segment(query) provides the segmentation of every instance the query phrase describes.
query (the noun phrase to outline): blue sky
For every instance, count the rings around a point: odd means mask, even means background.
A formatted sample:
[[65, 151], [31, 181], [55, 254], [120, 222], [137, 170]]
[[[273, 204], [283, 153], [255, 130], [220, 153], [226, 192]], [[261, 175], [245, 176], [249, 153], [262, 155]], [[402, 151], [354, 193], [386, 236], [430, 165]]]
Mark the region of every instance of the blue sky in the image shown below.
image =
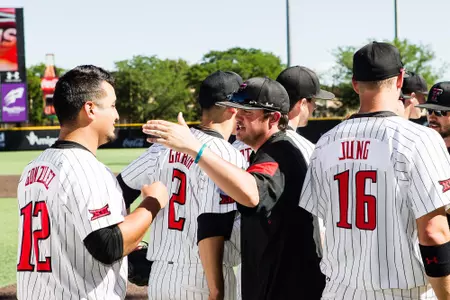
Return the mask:
[[[182, 58], [191, 63], [199, 62], [202, 55], [211, 50], [223, 50], [235, 46], [259, 48], [279, 56], [286, 62], [286, 41], [285, 0], [130, 0], [126, 1], [112, 0], [0, 0], [0, 4], [10, 2], [22, 2], [24, 6], [25, 21], [26, 63], [30, 65], [44, 61], [45, 53], [54, 53], [57, 65], [64, 68], [71, 68], [80, 64], [95, 64], [112, 70], [116, 61], [128, 59], [135, 55], [156, 55], [160, 58]], [[292, 64], [305, 65], [315, 70], [327, 80], [328, 71], [334, 64], [332, 50], [341, 45], [363, 46], [369, 38], [380, 39], [392, 39], [394, 35], [394, 0], [290, 0]], [[445, 62], [450, 63], [450, 40], [447, 29], [450, 7], [450, 0], [399, 0], [399, 38], [406, 38], [415, 43], [429, 44], [436, 53], [435, 68]], [[450, 69], [441, 79], [450, 79]]]

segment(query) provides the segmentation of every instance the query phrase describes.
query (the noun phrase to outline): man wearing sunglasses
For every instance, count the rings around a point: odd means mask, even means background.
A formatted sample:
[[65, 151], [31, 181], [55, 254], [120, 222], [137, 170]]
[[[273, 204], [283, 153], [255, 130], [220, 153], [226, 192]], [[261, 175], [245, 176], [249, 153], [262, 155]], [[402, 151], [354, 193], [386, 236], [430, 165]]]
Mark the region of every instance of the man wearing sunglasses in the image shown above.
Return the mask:
[[418, 74], [413, 72], [408, 72], [409, 77], [405, 78], [403, 84], [401, 91], [400, 99], [404, 105], [405, 112], [404, 114], [405, 118], [414, 120], [421, 118], [422, 110], [416, 105], [425, 103], [428, 92], [427, 84], [424, 78]]
[[415, 107], [427, 109], [427, 114], [428, 126], [433, 129], [437, 131], [443, 138], [447, 148], [450, 154], [450, 82], [441, 82], [434, 85], [430, 90], [426, 103], [418, 105]]
[[314, 229], [311, 214], [297, 205], [307, 168], [306, 159], [285, 132], [288, 126], [289, 96], [281, 84], [268, 78], [251, 78], [242, 84], [238, 92], [233, 95], [230, 101], [219, 102], [218, 105], [239, 108], [236, 118], [237, 124], [237, 139], [252, 147], [253, 151], [247, 171], [242, 170], [225, 161], [208, 149], [209, 145], [203, 144], [191, 134], [180, 113], [178, 118], [179, 124], [158, 120], [149, 121], [143, 128], [144, 133], [160, 136], [157, 138], [150, 138], [148, 142], [159, 143], [191, 156], [220, 189], [236, 200], [241, 217], [242, 300], [320, 299], [325, 283], [325, 279], [319, 268], [319, 260], [313, 235]]

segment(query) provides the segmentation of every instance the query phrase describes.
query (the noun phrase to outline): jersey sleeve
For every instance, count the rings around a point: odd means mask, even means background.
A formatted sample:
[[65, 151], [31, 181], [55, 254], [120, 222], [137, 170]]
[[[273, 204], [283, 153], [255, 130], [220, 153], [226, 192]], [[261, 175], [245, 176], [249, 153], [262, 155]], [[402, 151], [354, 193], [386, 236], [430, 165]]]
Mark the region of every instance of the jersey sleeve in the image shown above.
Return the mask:
[[240, 212], [243, 214], [250, 214], [257, 213], [262, 215], [268, 217], [280, 198], [284, 189], [285, 181], [285, 176], [281, 171], [278, 162], [272, 156], [267, 153], [258, 153], [252, 163], [247, 170], [256, 180], [259, 196], [259, 203], [255, 208], [251, 208], [240, 206]]
[[314, 149], [311, 159], [310, 164], [307, 171], [303, 185], [302, 190], [299, 201], [299, 206], [306, 210], [315, 216], [322, 218], [324, 218], [324, 211], [320, 210], [319, 201], [323, 196], [321, 187], [325, 186], [320, 180], [321, 176], [320, 173], [321, 167], [317, 159], [318, 151]]
[[[200, 207], [200, 214], [205, 213], [226, 213], [237, 209], [235, 201], [217, 186], [212, 179], [202, 173], [199, 177], [202, 177], [205, 182], [202, 191], [203, 195]], [[241, 169], [245, 170], [248, 164], [244, 156], [237, 150], [231, 147], [220, 147], [220, 145], [211, 145], [210, 149], [225, 160], [238, 167]]]
[[154, 177], [157, 172], [158, 160], [161, 154], [165, 149], [165, 147], [158, 144], [154, 144], [145, 152], [139, 157], [131, 163], [121, 172], [121, 176], [125, 184], [129, 187], [135, 190], [140, 190], [144, 184], [148, 184], [152, 182], [152, 177]]
[[82, 240], [88, 235], [96, 230], [118, 224], [124, 220], [125, 210], [125, 206], [120, 188], [116, 179], [113, 173], [108, 171], [105, 166], [91, 166], [81, 173], [76, 170], [68, 170], [66, 180], [71, 182], [67, 189], [69, 190], [66, 205], [72, 216], [74, 225]]
[[450, 167], [450, 158], [444, 143], [438, 133], [430, 129], [426, 134], [422, 134], [421, 138], [416, 141], [415, 148], [410, 163], [410, 188], [408, 194], [415, 217], [419, 218], [437, 209], [450, 203]]

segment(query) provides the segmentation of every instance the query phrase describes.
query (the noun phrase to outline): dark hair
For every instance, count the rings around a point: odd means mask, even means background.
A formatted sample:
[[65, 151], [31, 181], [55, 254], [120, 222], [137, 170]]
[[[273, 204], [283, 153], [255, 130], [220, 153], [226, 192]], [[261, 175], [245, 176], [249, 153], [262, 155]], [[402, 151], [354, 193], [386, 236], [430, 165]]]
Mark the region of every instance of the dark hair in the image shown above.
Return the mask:
[[114, 80], [111, 74], [103, 69], [92, 65], [81, 65], [83, 66], [78, 66], [64, 74], [57, 82], [53, 98], [56, 114], [61, 125], [68, 122], [75, 120], [84, 104], [89, 100], [96, 100], [105, 96], [105, 92], [101, 85], [104, 80], [105, 81], [114, 86]]
[[[280, 131], [284, 131], [287, 130], [289, 121], [288, 115], [286, 114], [282, 114], [281, 112], [281, 116], [278, 123], [278, 128]], [[270, 111], [266, 111], [265, 109], [264, 114], [264, 119], [265, 119], [269, 118], [272, 114], [274, 112]]]

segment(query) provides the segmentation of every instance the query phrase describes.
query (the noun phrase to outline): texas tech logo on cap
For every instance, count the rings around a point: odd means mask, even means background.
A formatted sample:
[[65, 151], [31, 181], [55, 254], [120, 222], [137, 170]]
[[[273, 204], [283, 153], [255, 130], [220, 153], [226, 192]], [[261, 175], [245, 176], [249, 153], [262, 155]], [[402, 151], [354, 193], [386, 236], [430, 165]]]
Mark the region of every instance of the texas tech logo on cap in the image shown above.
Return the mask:
[[443, 93], [443, 89], [435, 88], [434, 87], [431, 91], [431, 99], [429, 100], [433, 101], [437, 101], [437, 97]]

